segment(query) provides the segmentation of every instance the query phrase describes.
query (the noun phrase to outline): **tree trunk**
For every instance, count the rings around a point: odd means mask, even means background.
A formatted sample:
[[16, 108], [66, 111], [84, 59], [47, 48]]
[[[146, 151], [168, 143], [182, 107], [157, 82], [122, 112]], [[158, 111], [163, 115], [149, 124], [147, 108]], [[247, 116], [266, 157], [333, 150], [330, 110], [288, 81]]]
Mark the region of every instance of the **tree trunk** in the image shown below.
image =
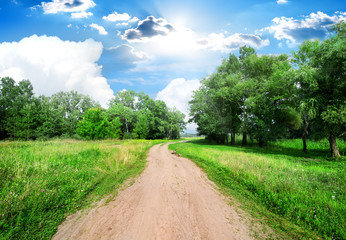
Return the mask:
[[129, 133], [128, 124], [126, 117], [125, 120], [126, 132]]
[[306, 135], [307, 137], [308, 131], [308, 125], [307, 116], [305, 115], [303, 119], [304, 124], [304, 128], [302, 137], [303, 145], [303, 152], [307, 152]]
[[235, 133], [233, 130], [231, 133], [231, 145], [235, 145]]
[[247, 133], [245, 132], [243, 132], [242, 146], [246, 146], [247, 144]]
[[303, 145], [303, 152], [307, 152], [306, 138], [306, 134], [304, 132], [302, 137]]
[[332, 133], [330, 133], [330, 135], [328, 139], [330, 144], [331, 154], [332, 157], [339, 158], [340, 156], [340, 154], [337, 147], [336, 140], [336, 136]]

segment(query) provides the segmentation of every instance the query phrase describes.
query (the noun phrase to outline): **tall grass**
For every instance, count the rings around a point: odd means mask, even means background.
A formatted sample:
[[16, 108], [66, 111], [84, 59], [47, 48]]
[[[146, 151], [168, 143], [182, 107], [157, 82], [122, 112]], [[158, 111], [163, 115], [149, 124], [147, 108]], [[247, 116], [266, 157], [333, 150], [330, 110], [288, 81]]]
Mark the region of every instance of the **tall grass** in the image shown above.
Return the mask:
[[[193, 141], [189, 143], [174, 144], [169, 147], [186, 157], [194, 160], [198, 165], [205, 169], [211, 179], [218, 183], [222, 188], [230, 190], [231, 194], [242, 200], [246, 199], [264, 207], [268, 211], [299, 227], [300, 233], [289, 233], [290, 237], [299, 239], [318, 237], [336, 239], [346, 239], [345, 225], [346, 213], [345, 209], [346, 199], [345, 195], [346, 181], [345, 161], [344, 157], [339, 161], [329, 161], [325, 159], [329, 152], [324, 142], [315, 143], [309, 141], [310, 153], [305, 154], [300, 150], [301, 144], [294, 140], [287, 140], [271, 144], [267, 148], [249, 147], [235, 147], [211, 145], [204, 141]], [[345, 142], [339, 142], [339, 148], [345, 150]], [[281, 227], [285, 231], [289, 228]]]
[[0, 142], [0, 239], [49, 239], [56, 231], [57, 227], [65, 218], [69, 214], [112, 192], [126, 179], [139, 173], [144, 169], [146, 156], [149, 148], [158, 141], [94, 141], [57, 140], [45, 142]]

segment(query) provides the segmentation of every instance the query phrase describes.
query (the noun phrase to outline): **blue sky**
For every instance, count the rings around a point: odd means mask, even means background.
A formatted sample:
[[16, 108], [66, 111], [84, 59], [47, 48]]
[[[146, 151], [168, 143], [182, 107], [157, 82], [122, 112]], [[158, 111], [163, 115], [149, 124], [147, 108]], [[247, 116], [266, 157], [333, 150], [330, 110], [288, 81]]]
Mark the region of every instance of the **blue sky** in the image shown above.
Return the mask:
[[76, 90], [84, 94], [88, 94], [105, 106], [113, 94], [124, 89], [145, 92], [153, 98], [164, 100], [170, 106], [175, 106], [182, 111], [187, 112], [187, 103], [193, 90], [198, 88], [200, 79], [213, 72], [222, 59], [228, 56], [230, 52], [237, 54], [239, 47], [246, 44], [254, 47], [259, 54], [268, 54], [291, 53], [304, 40], [328, 37], [330, 25], [346, 18], [345, 0], [312, 1], [302, 0], [254, 0], [250, 1], [216, 0], [155, 0], [151, 1], [83, 0], [0, 0], [0, 77], [11, 76], [17, 80], [28, 79], [33, 83], [36, 93], [48, 95], [58, 91]]

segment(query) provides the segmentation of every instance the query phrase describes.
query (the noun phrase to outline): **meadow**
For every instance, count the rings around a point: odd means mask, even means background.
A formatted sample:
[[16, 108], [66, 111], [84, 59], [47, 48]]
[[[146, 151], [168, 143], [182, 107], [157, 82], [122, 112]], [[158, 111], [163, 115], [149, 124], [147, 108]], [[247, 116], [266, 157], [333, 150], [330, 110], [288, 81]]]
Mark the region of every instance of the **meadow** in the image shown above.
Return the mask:
[[134, 140], [122, 141], [113, 141], [109, 140], [99, 141], [53, 140], [54, 141], [0, 142], [0, 239], [50, 239], [56, 231], [59, 224], [64, 221], [67, 215], [88, 207], [94, 202], [107, 196], [111, 198], [116, 195], [118, 187], [127, 179], [137, 176], [145, 168], [147, 153], [151, 146], [163, 141]]
[[196, 140], [186, 143], [179, 143], [170, 145], [170, 149], [192, 160], [206, 172], [209, 178], [217, 184], [221, 190], [231, 197], [237, 205], [249, 212], [261, 223], [267, 224], [278, 232], [277, 238], [286, 239], [346, 239], [345, 225], [346, 213], [345, 208], [346, 200], [345, 191], [346, 187], [345, 154], [346, 144], [342, 141], [337, 142], [342, 156], [339, 160], [330, 159], [328, 141], [308, 142], [308, 153], [303, 153], [301, 140], [292, 140], [278, 141], [261, 149], [253, 144], [247, 147], [235, 146], [215, 145], [203, 140]]
[[[346, 187], [345, 160], [346, 143], [342, 141], [338, 142], [342, 157], [337, 161], [329, 158], [329, 146], [327, 141], [308, 142], [308, 153], [301, 152], [301, 140], [293, 140], [277, 141], [262, 149], [251, 143], [248, 147], [215, 145], [199, 138], [186, 143], [171, 144], [169, 148], [196, 162], [220, 188], [225, 194], [231, 196], [235, 204], [251, 214], [260, 222], [273, 228], [280, 238], [301, 239], [346, 239], [345, 226], [345, 191]], [[67, 216], [79, 210], [91, 207], [94, 202], [106, 197], [112, 200], [123, 182], [129, 178], [138, 176], [146, 166], [146, 158], [149, 148], [165, 140], [134, 140], [118, 141], [114, 140], [92, 141], [62, 140], [57, 139], [49, 141], [8, 141], [0, 142], [0, 239], [50, 239]]]

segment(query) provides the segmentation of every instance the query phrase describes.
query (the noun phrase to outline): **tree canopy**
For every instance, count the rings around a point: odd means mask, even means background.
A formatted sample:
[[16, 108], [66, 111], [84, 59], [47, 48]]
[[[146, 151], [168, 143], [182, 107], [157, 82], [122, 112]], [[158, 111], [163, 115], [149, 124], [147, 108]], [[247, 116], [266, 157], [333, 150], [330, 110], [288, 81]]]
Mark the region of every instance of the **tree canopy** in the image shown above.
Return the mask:
[[235, 134], [243, 134], [243, 145], [247, 145], [247, 137], [256, 140], [260, 146], [264, 146], [267, 142], [282, 138], [289, 137], [294, 130], [299, 130], [303, 139], [304, 152], [307, 148], [305, 139], [309, 134], [317, 138], [327, 137], [330, 143], [332, 157], [340, 157], [336, 144], [336, 138], [340, 137], [345, 138], [346, 108], [346, 101], [345, 97], [346, 89], [345, 73], [346, 67], [346, 39], [345, 35], [346, 29], [344, 22], [340, 22], [333, 27], [335, 34], [330, 38], [323, 41], [306, 41], [299, 46], [299, 50], [293, 53], [292, 57], [284, 54], [278, 55], [257, 55], [255, 49], [245, 46], [240, 48], [238, 57], [232, 54], [217, 68], [216, 72], [202, 79], [202, 85], [193, 95], [190, 105], [191, 121], [198, 124], [198, 133], [219, 143], [226, 143], [231, 136], [231, 144], [234, 144]]
[[157, 139], [164, 138], [175, 139], [180, 137], [180, 133], [185, 129], [184, 114], [175, 109], [169, 109], [163, 101], [155, 101], [145, 94], [132, 91], [121, 91], [115, 94], [114, 98], [110, 103], [108, 109], [102, 109], [98, 103], [88, 96], [80, 94], [74, 91], [66, 92], [59, 92], [49, 97], [43, 96], [36, 97], [33, 92], [33, 88], [29, 80], [24, 80], [17, 83], [10, 77], [0, 78], [0, 139], [20, 139], [25, 140], [41, 138], [64, 137], [81, 137], [86, 139], [125, 138]]

